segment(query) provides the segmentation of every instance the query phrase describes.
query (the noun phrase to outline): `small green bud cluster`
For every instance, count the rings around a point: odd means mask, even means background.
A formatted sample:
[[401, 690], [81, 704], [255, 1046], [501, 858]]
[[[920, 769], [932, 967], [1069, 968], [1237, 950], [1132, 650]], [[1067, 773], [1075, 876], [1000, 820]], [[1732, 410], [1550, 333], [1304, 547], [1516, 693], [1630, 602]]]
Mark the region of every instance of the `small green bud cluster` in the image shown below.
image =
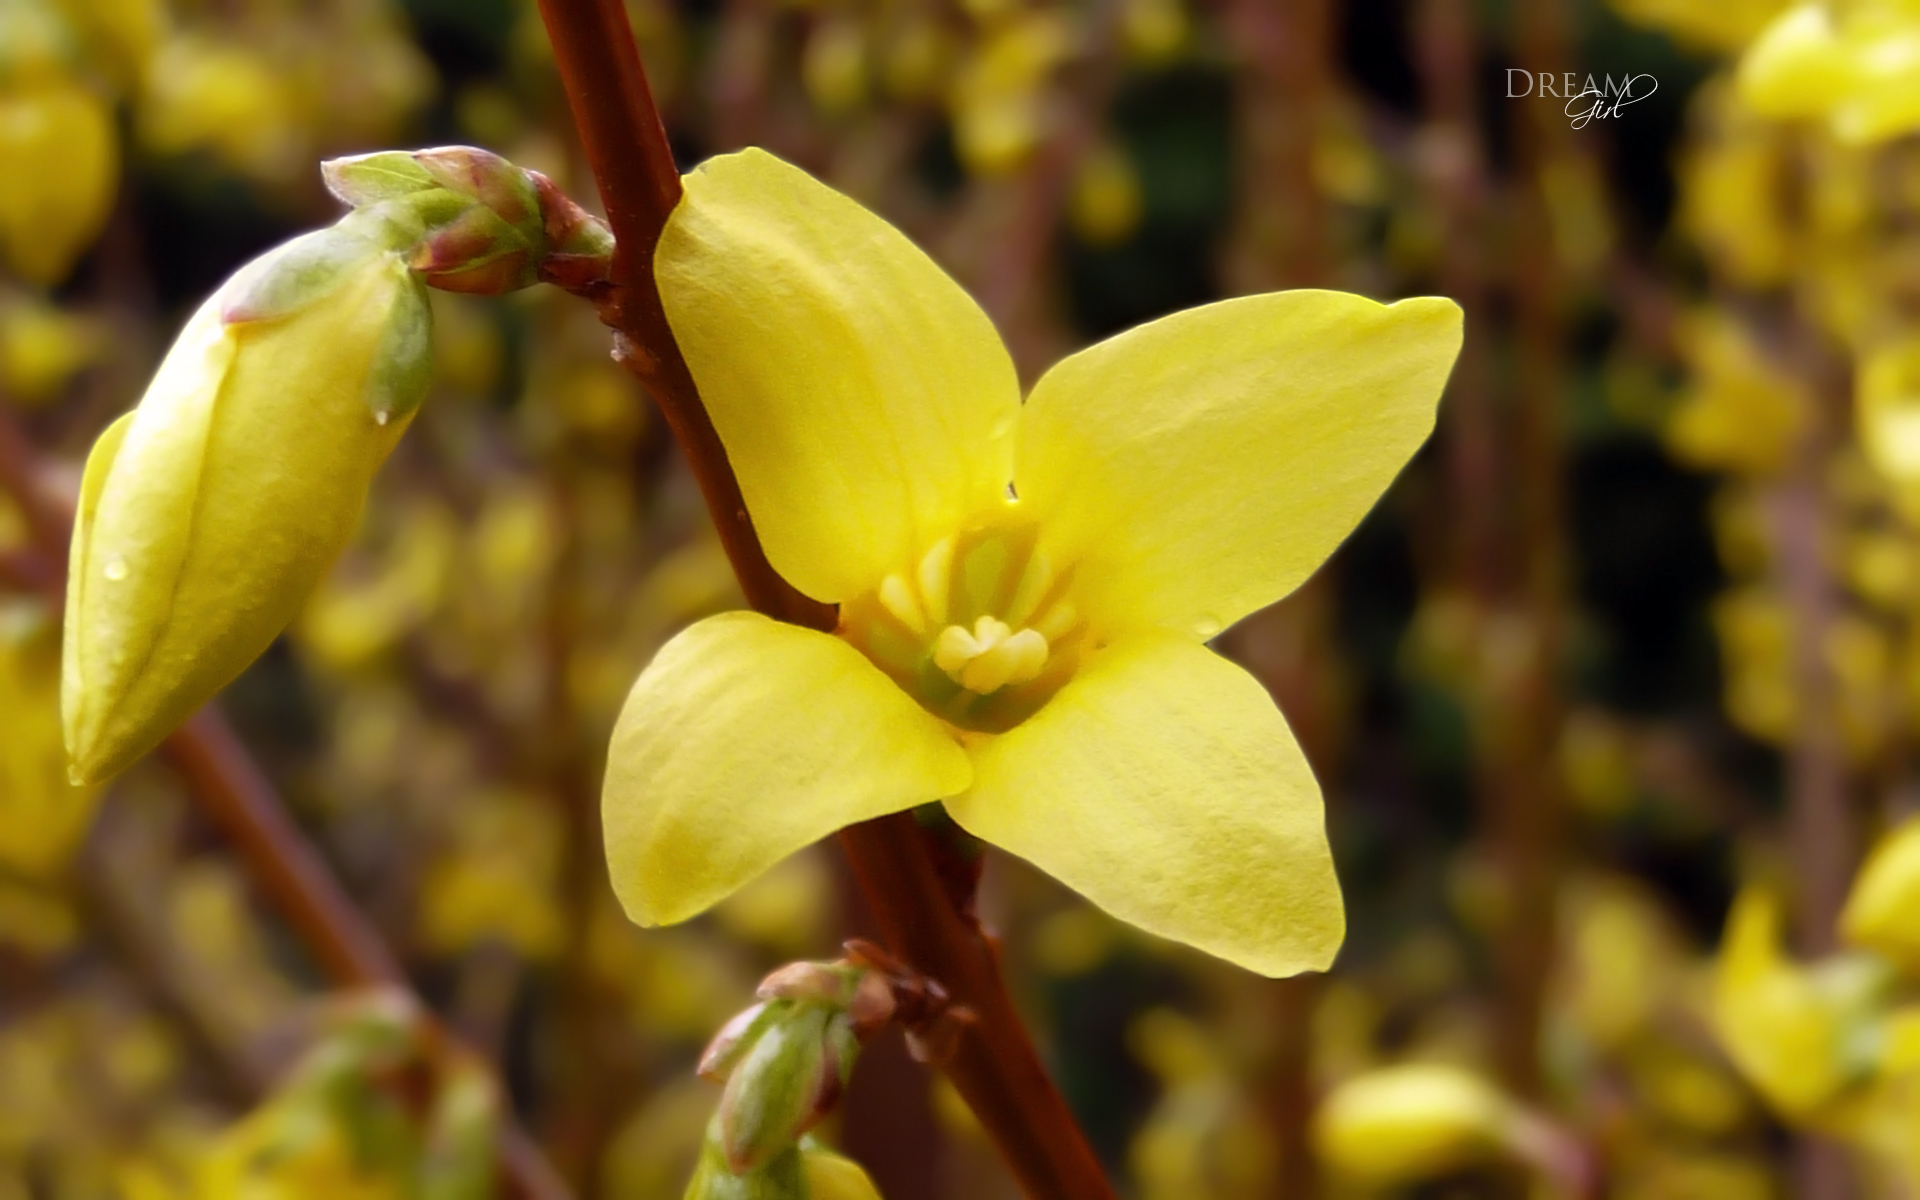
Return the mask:
[[384, 226], [390, 246], [407, 248], [409, 265], [428, 285], [448, 291], [493, 295], [530, 286], [561, 266], [570, 278], [578, 275], [579, 260], [609, 261], [613, 244], [605, 225], [577, 206], [543, 175], [476, 148], [455, 146], [415, 151], [390, 151], [330, 160], [321, 167], [329, 190], [361, 215]]
[[759, 1003], [735, 1017], [715, 1037], [698, 1065], [701, 1076], [724, 1083], [722, 1099], [709, 1125], [701, 1158], [685, 1200], [878, 1200], [878, 1194], [857, 1165], [820, 1147], [807, 1134], [837, 1105], [863, 1041], [892, 1017], [896, 1008], [890, 982], [881, 972], [854, 964], [795, 963], [774, 972], [759, 986]]
[[201, 1166], [195, 1194], [216, 1198], [264, 1195], [323, 1194], [351, 1182], [366, 1186], [354, 1194], [406, 1196], [421, 1200], [487, 1200], [495, 1194], [494, 1162], [500, 1112], [498, 1095], [485, 1068], [463, 1053], [423, 1043], [417, 1010], [404, 994], [374, 992], [345, 998], [331, 1006], [318, 1041], [266, 1103], [224, 1134]]

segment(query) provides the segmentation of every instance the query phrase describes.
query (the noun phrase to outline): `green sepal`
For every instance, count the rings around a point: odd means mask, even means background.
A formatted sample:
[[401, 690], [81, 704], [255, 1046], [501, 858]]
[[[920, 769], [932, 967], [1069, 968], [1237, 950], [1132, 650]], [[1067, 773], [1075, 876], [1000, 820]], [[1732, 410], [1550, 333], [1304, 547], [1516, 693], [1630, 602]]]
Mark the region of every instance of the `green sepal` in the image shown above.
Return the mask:
[[417, 410], [427, 391], [433, 375], [432, 314], [425, 285], [417, 275], [396, 260], [391, 268], [406, 273], [405, 285], [398, 291], [368, 377], [366, 404], [381, 425], [407, 419]]
[[736, 1015], [714, 1036], [700, 1059], [696, 1072], [700, 1077], [718, 1082], [724, 1082], [765, 1031], [782, 1016], [788, 1006], [775, 1002], [762, 1002]]
[[356, 207], [368, 206], [437, 186], [434, 179], [407, 151], [385, 151], [328, 160], [321, 164], [323, 179], [329, 191], [343, 202]]
[[841, 1068], [830, 1045], [829, 1032], [834, 1012], [820, 1005], [788, 1003], [782, 1018], [763, 1032], [730, 1078], [715, 1117], [715, 1131], [729, 1169], [742, 1174], [768, 1163], [823, 1116], [822, 1098], [838, 1090]]
[[369, 256], [382, 251], [358, 229], [338, 225], [300, 236], [247, 265], [229, 284], [220, 314], [224, 324], [280, 319], [301, 310], [330, 294], [352, 270], [364, 263]]

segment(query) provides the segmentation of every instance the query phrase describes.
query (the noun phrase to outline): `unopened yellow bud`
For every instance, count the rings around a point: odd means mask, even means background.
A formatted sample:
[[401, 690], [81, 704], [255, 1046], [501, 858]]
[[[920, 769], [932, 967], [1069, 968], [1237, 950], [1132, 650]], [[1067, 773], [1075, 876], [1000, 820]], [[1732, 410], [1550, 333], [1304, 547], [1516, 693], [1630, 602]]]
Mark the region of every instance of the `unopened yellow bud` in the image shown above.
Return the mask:
[[1334, 1172], [1367, 1185], [1386, 1186], [1411, 1183], [1499, 1157], [1515, 1122], [1516, 1106], [1490, 1084], [1464, 1069], [1436, 1064], [1408, 1064], [1372, 1072], [1342, 1084], [1321, 1104], [1313, 1130], [1318, 1153]]
[[1840, 921], [1842, 933], [1850, 943], [1879, 952], [1914, 969], [1920, 969], [1920, 820], [1912, 820], [1880, 839], [1857, 877]]
[[243, 670], [287, 624], [354, 530], [372, 474], [399, 439], [424, 388], [431, 361], [429, 313], [421, 286], [397, 255], [336, 227], [285, 245], [236, 275], [199, 309], [172, 347], [137, 409], [110, 427], [94, 446], [84, 477], [71, 552], [62, 705], [70, 770], [78, 780], [100, 780], [128, 766]]
[[0, 260], [33, 283], [46, 285], [61, 281], [104, 224], [118, 185], [118, 147], [111, 114], [105, 101], [87, 88], [54, 76], [16, 89], [0, 90], [0, 204]]

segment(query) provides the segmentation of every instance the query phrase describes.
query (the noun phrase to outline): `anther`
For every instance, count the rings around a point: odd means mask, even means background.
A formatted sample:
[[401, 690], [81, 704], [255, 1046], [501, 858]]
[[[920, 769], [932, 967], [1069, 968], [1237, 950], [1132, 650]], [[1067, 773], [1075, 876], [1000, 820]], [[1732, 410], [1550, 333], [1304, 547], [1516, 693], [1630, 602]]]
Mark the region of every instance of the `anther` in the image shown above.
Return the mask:
[[993, 616], [981, 616], [971, 631], [957, 624], [946, 627], [935, 641], [934, 662], [970, 692], [983, 695], [1036, 678], [1045, 668], [1049, 649], [1046, 637], [1033, 629], [1014, 630]]

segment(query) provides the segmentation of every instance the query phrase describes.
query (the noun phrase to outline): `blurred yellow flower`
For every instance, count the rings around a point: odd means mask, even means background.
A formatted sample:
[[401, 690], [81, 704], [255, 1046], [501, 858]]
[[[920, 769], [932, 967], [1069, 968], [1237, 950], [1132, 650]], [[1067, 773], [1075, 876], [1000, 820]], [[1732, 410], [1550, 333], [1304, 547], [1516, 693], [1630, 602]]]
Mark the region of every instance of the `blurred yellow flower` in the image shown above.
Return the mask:
[[1665, 440], [1678, 458], [1698, 466], [1764, 475], [1784, 469], [1811, 407], [1804, 390], [1779, 364], [1770, 359], [1739, 320], [1713, 309], [1691, 313], [1678, 324], [1674, 338], [1689, 369], [1689, 383], [1665, 430]]
[[156, 154], [177, 155], [198, 151], [212, 154], [228, 166], [261, 179], [282, 180], [302, 168], [306, 142], [299, 128], [289, 78], [258, 50], [244, 43], [185, 33], [166, 42], [153, 59], [137, 109], [140, 140]]
[[1492, 1084], [1463, 1068], [1438, 1064], [1407, 1064], [1379, 1069], [1343, 1083], [1323, 1100], [1313, 1122], [1313, 1141], [1319, 1156], [1336, 1175], [1377, 1187], [1414, 1183], [1503, 1156], [1522, 1117], [1519, 1108]]
[[5, 714], [6, 733], [0, 737], [0, 872], [46, 882], [62, 875], [90, 823], [96, 802], [95, 789], [73, 786], [67, 781], [59, 718], [59, 635], [54, 623], [31, 602], [15, 601], [0, 605], [0, 713]]
[[1857, 876], [1840, 921], [1842, 933], [1852, 943], [1882, 954], [1913, 971], [1920, 971], [1920, 820], [1911, 820], [1880, 839]]
[[1741, 49], [1764, 30], [1771, 20], [1790, 0], [1613, 0], [1613, 7], [1631, 21], [1669, 31], [1680, 39], [1712, 50], [1729, 51]]
[[1777, 16], [1742, 58], [1738, 77], [1743, 98], [1760, 114], [1776, 118], [1824, 118], [1835, 137], [1848, 144], [1882, 142], [1920, 128], [1920, 11], [1904, 0], [1856, 0], [1841, 7], [1823, 0], [1809, 0]]
[[0, 306], [0, 390], [8, 401], [29, 407], [56, 400], [76, 373], [100, 359], [110, 346], [106, 332], [99, 322], [38, 300], [25, 300]]
[[1872, 1041], [1859, 1035], [1873, 1020], [1886, 972], [1877, 963], [1861, 958], [1835, 958], [1809, 969], [1797, 965], [1783, 954], [1780, 907], [1772, 895], [1751, 886], [1738, 896], [1729, 919], [1717, 969], [1713, 1013], [1718, 1037], [1739, 1070], [1775, 1109], [1790, 1120], [1804, 1121], [1816, 1118], [1847, 1091], [1869, 1079], [1874, 1069]]
[[1088, 244], [1099, 246], [1113, 245], [1127, 240], [1139, 225], [1143, 207], [1141, 181], [1131, 158], [1123, 147], [1110, 141], [1097, 146], [1084, 156], [1076, 169], [1067, 205], [1067, 217], [1075, 233]]
[[0, 89], [0, 202], [0, 261], [34, 284], [53, 285], [66, 278], [79, 254], [91, 244], [108, 217], [119, 182], [119, 148], [110, 105], [90, 89], [58, 75]]
[[1072, 28], [1055, 12], [1034, 11], [1009, 18], [985, 32], [971, 56], [960, 66], [949, 97], [957, 153], [970, 171], [986, 175], [1003, 175], [1017, 170], [1040, 143], [1049, 128], [1046, 87], [1054, 70], [1074, 49]]
[[1264, 688], [1201, 643], [1299, 585], [1351, 530], [1426, 436], [1461, 335], [1459, 308], [1436, 298], [1385, 306], [1340, 292], [1297, 291], [1222, 302], [1151, 323], [1064, 360], [1022, 401], [1012, 365], [990, 322], [957, 285], [892, 227], [779, 159], [751, 150], [696, 170], [660, 244], [655, 265], [666, 311], [739, 479], [772, 565], [808, 596], [841, 605], [837, 637], [738, 612], [701, 620], [669, 643], [637, 681], [613, 736], [603, 808], [613, 882], [630, 916], [644, 925], [678, 921], [702, 911], [789, 853], [843, 825], [937, 800], [971, 833], [1024, 856], [1120, 918], [1268, 975], [1325, 966], [1345, 924], [1312, 772]]

